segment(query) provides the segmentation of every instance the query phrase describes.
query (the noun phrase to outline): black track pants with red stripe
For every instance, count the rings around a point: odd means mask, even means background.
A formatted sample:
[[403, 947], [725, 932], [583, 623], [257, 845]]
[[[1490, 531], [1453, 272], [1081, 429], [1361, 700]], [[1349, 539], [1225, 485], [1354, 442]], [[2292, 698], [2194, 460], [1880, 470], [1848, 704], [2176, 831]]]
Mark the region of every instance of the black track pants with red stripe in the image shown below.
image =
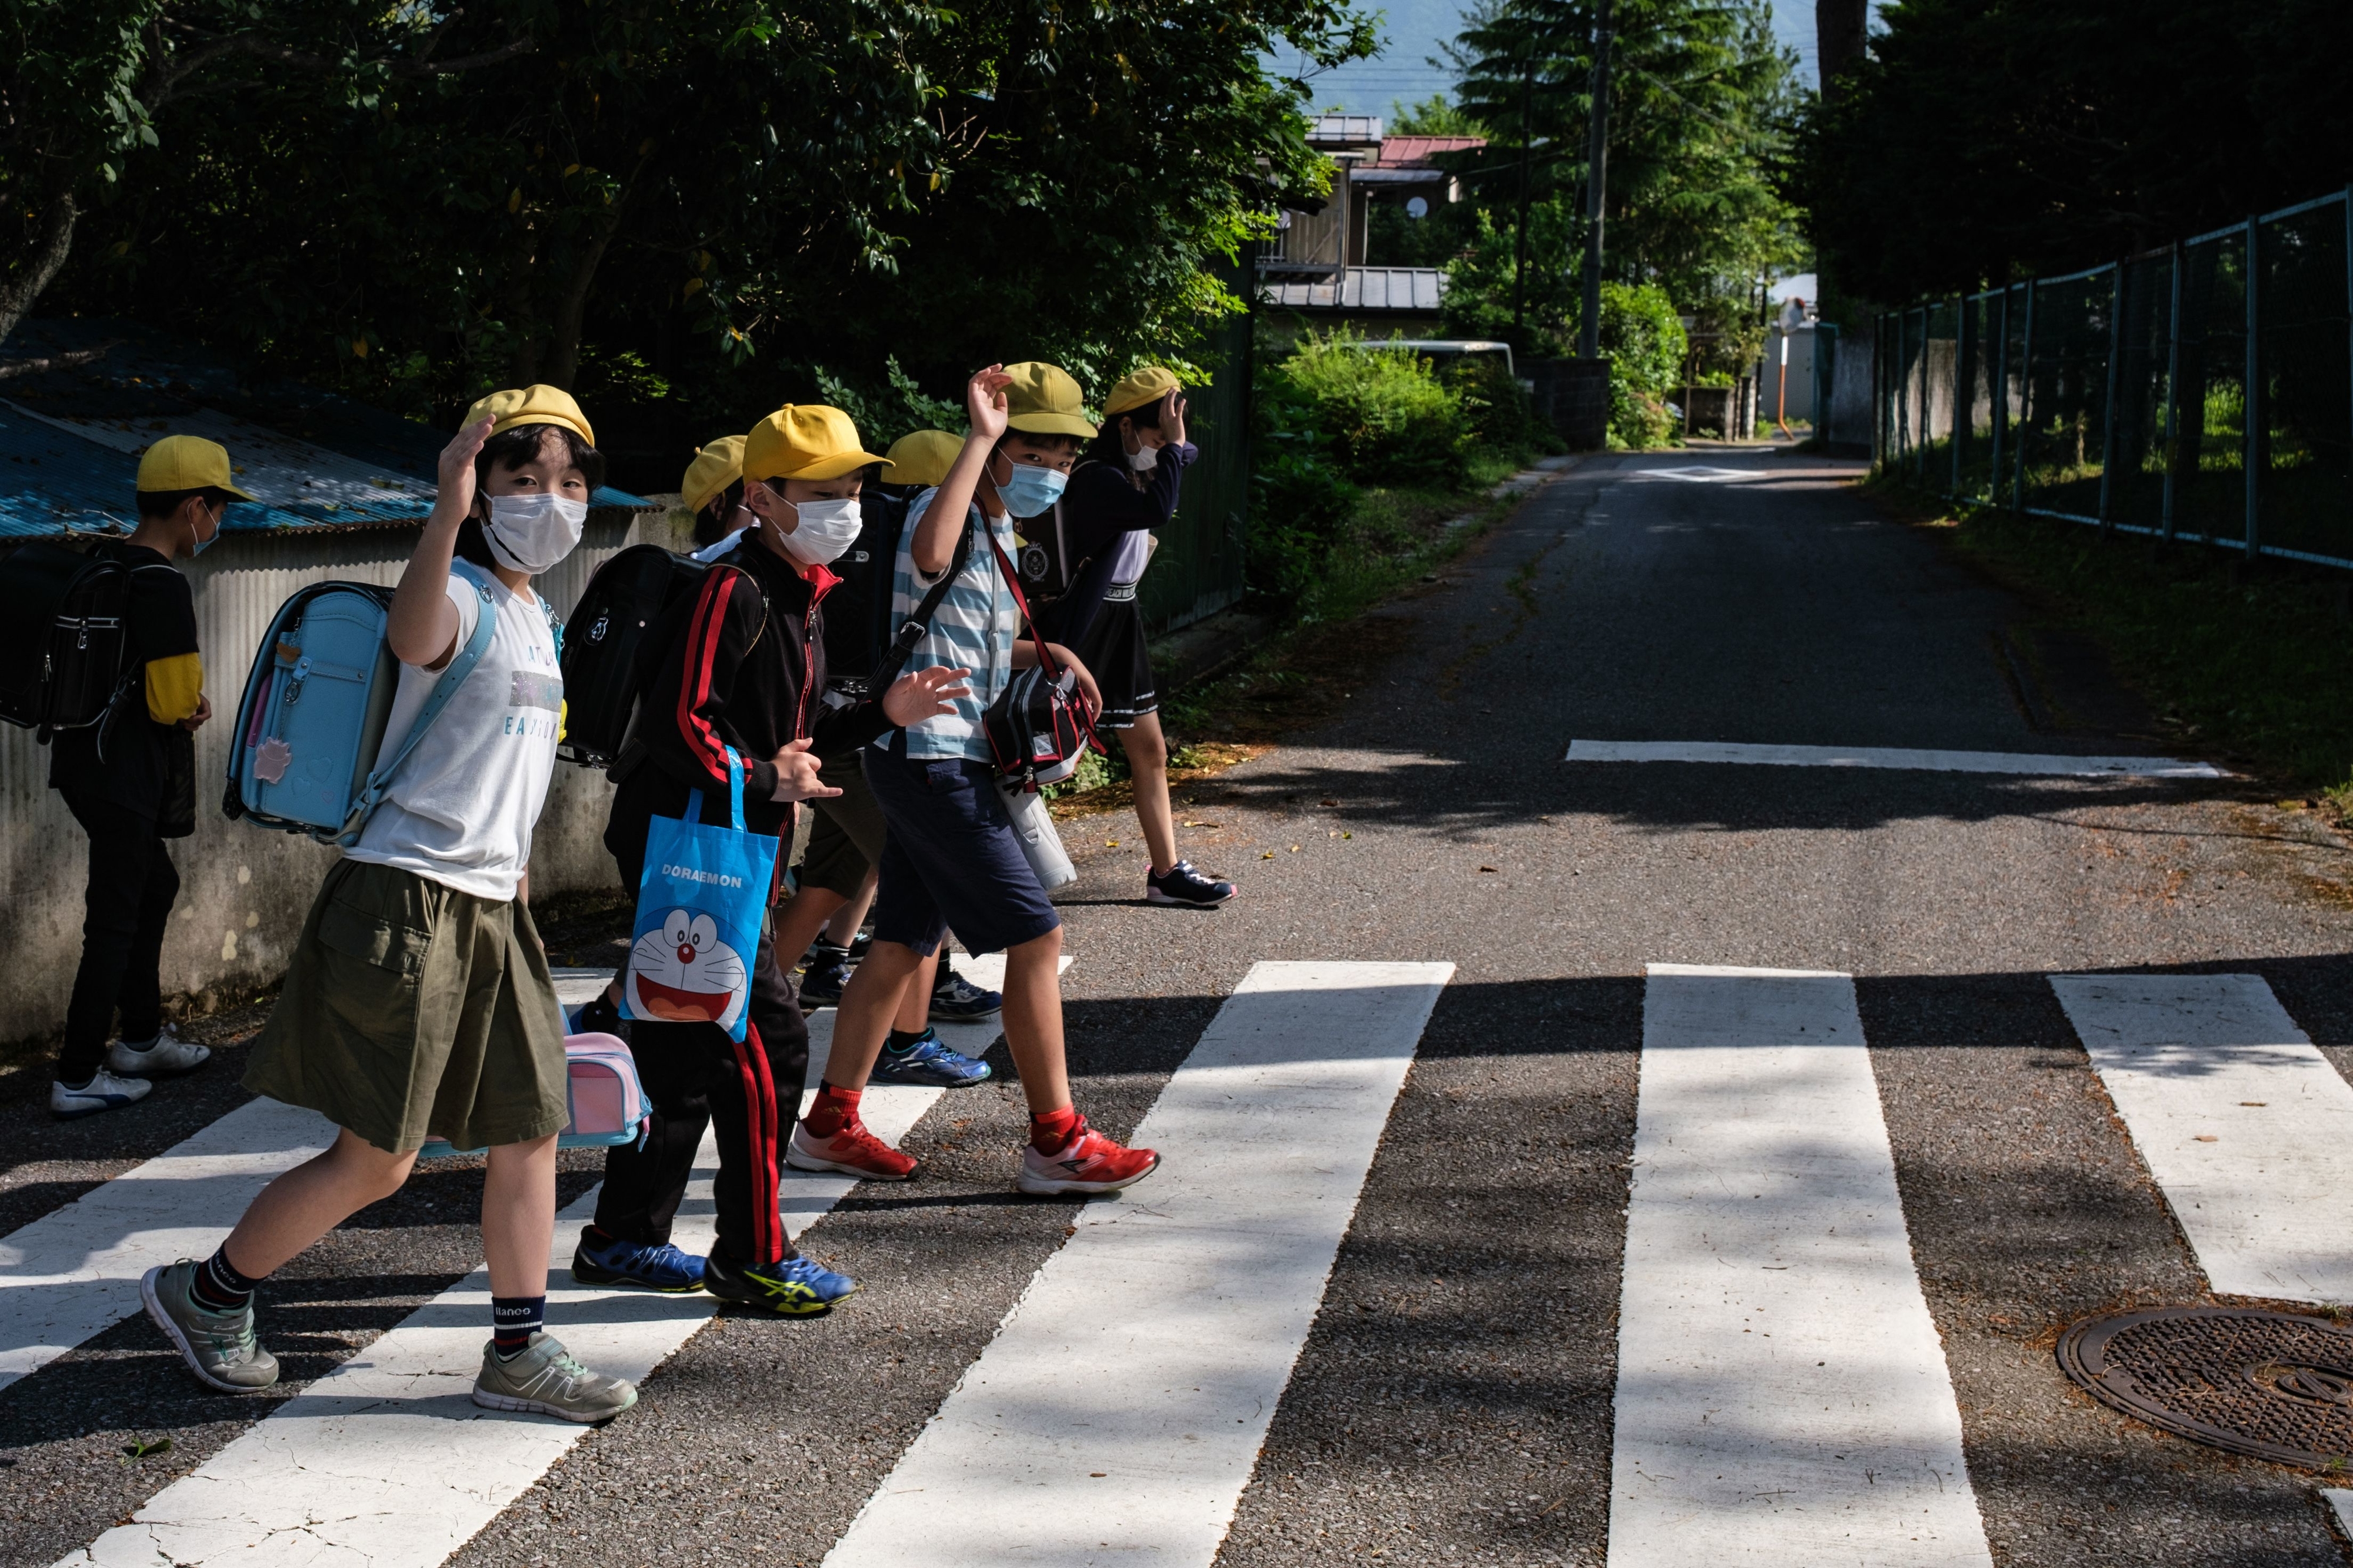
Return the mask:
[[[784, 1143], [797, 1114], [807, 1067], [808, 1039], [798, 1003], [764, 930], [753, 967], [749, 1028], [740, 1043], [716, 1025], [632, 1023], [630, 1042], [639, 1078], [653, 1108], [652, 1130], [643, 1150], [628, 1144], [610, 1149], [594, 1224], [612, 1237], [651, 1245], [668, 1241], [706, 1126], [714, 1131], [720, 1163], [714, 1190], [719, 1249], [734, 1262], [776, 1262], [796, 1255], [779, 1219], [777, 1195]], [[642, 850], [636, 858], [617, 855], [627, 888], [639, 885]]]

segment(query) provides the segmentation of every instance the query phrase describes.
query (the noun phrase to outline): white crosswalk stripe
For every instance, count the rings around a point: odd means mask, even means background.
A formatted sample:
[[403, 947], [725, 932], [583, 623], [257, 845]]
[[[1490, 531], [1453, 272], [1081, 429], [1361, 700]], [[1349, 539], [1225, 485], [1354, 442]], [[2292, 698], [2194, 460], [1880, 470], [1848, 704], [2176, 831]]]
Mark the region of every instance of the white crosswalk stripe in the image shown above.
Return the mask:
[[1452, 964], [1261, 962], [1227, 1002], [1134, 1135], [1165, 1157], [1149, 1185], [1083, 1210], [1073, 1237], [1046, 1265], [991, 1342], [827, 1560], [828, 1568], [914, 1568], [1006, 1562], [1068, 1566], [1136, 1560], [1207, 1568], [1216, 1555], [1309, 1327], [1394, 1100]]
[[2346, 1246], [2344, 1194], [2353, 1188], [2353, 1089], [2310, 1042], [2259, 975], [2053, 975], [2049, 981], [2216, 1293], [2327, 1303], [2353, 1302], [2353, 1249]]
[[[1950, 1374], [1917, 1275], [1852, 979], [1842, 973], [1659, 965], [1648, 968], [1618, 1338], [1607, 1555], [1610, 1568], [1859, 1561], [1902, 1568], [1990, 1568]], [[922, 1568], [1008, 1560], [1072, 1568], [1135, 1559], [1211, 1568], [1297, 1364], [1377, 1150], [1451, 964], [1262, 962], [1252, 968], [1163, 1089], [1135, 1137], [1167, 1161], [1146, 1186], [1090, 1205], [826, 1558], [827, 1568]], [[364, 1559], [375, 1568], [438, 1568], [580, 1441], [582, 1427], [476, 1408], [468, 1397], [487, 1330], [488, 1277], [478, 1269], [280, 1406], [57, 1568], [297, 1568]], [[2353, 1091], [2254, 975], [2052, 975], [2049, 981], [2218, 1292], [2331, 1302], [2353, 1299], [2353, 1275], [2329, 1202], [2353, 1180]], [[204, 1251], [263, 1182], [322, 1142], [316, 1117], [259, 1101], [0, 1243], [0, 1381], [25, 1375], [137, 1309], [130, 1282], [148, 1263]], [[565, 1266], [595, 1192], [565, 1211], [552, 1256], [551, 1328], [590, 1366], [640, 1379], [681, 1348], [716, 1310], [712, 1300], [573, 1288]], [[782, 1207], [796, 1236], [852, 1189], [849, 1178], [787, 1173]], [[690, 1252], [711, 1245], [715, 1146], [706, 1140], [675, 1237]], [[877, 1086], [864, 1106], [878, 1133], [901, 1139], [943, 1092]], [[998, 1032], [996, 1022], [941, 1029], [956, 1048], [980, 1053]], [[811, 1017], [813, 1086], [831, 1040], [830, 1010]], [[570, 1003], [602, 984], [586, 971], [565, 977]], [[973, 980], [998, 984], [998, 962], [965, 963]], [[2326, 1498], [2353, 1518], [2353, 1492]]]
[[140, 1310], [135, 1283], [150, 1268], [185, 1257], [204, 1257], [220, 1244], [251, 1199], [276, 1175], [321, 1152], [332, 1138], [333, 1129], [315, 1112], [259, 1100], [224, 1116], [174, 1147], [0, 1239], [0, 1388], [29, 1373]]
[[[489, 1314], [488, 1270], [480, 1268], [294, 1397], [85, 1550], [64, 1558], [57, 1568], [191, 1568], [231, 1562], [242, 1568], [294, 1568], [323, 1562], [363, 1561], [376, 1568], [428, 1568], [444, 1562], [560, 1458], [585, 1429], [548, 1418], [489, 1412], [470, 1403]], [[550, 1261], [549, 1326], [578, 1359], [605, 1373], [640, 1380], [674, 1352], [717, 1310], [712, 1298], [565, 1288], [572, 1250], [596, 1206], [594, 1189], [560, 1214]], [[707, 1136], [672, 1237], [685, 1251], [706, 1252], [713, 1239], [716, 1144]], [[876, 1085], [861, 1105], [867, 1123], [887, 1142], [900, 1140], [944, 1090]], [[786, 1171], [781, 1202], [788, 1230], [797, 1235], [856, 1185], [851, 1178]], [[979, 1053], [997, 1033], [994, 1024], [944, 1026], [941, 1036], [956, 1047]], [[811, 1016], [810, 1086], [822, 1073], [834, 1013]], [[979, 984], [997, 984], [1000, 960], [967, 962], [964, 972]]]
[[1688, 1568], [1692, 1563], [1865, 1563], [1908, 1568], [1976, 1568], [1991, 1561], [1963, 1458], [1961, 1423], [1938, 1337], [1915, 1275], [1884, 1121], [1849, 975], [1651, 964], [1646, 984], [1638, 1119], [1620, 1312], [1609, 1556], [1611, 1568]]
[[[0, 1389], [140, 1310], [134, 1285], [148, 1269], [185, 1257], [203, 1258], [219, 1246], [252, 1198], [275, 1176], [322, 1151], [333, 1138], [333, 1128], [315, 1112], [263, 1100], [232, 1110], [168, 1151], [0, 1240]], [[565, 968], [554, 972], [559, 998], [567, 1007], [580, 1005], [605, 988], [609, 971]]]

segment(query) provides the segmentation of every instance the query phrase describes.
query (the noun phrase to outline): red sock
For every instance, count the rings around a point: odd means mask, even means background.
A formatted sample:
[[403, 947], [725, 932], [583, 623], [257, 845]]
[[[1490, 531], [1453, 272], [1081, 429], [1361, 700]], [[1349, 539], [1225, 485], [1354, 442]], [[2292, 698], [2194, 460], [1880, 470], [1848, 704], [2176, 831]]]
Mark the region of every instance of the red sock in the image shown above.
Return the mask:
[[1083, 1119], [1072, 1105], [1042, 1114], [1033, 1113], [1030, 1120], [1030, 1139], [1032, 1146], [1042, 1154], [1057, 1153], [1069, 1144], [1083, 1126]]
[[862, 1090], [843, 1089], [821, 1079], [818, 1094], [804, 1122], [811, 1136], [828, 1139], [839, 1132], [843, 1127], [857, 1121]]

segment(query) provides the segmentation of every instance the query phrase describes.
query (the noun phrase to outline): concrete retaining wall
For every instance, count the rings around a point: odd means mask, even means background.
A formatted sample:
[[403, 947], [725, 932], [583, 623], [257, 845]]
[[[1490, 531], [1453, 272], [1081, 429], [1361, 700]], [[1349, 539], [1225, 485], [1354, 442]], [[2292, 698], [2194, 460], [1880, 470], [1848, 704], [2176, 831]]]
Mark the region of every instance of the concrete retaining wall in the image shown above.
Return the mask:
[[[278, 606], [297, 588], [326, 579], [393, 584], [415, 544], [417, 530], [389, 528], [328, 534], [227, 534], [189, 567], [214, 718], [196, 736], [197, 816], [195, 834], [170, 847], [183, 886], [162, 957], [166, 996], [248, 988], [276, 981], [333, 851], [306, 838], [225, 820], [219, 810], [235, 707], [259, 643]], [[79, 952], [87, 839], [58, 795], [47, 788], [49, 754], [27, 731], [0, 726], [0, 948], [10, 959], [0, 970], [0, 1040], [37, 1037], [61, 1028]], [[600, 840], [611, 787], [602, 773], [560, 763], [533, 842], [532, 874], [533, 897], [609, 886], [616, 875]], [[569, 611], [597, 565], [626, 544], [649, 536], [674, 544], [668, 516], [603, 510], [591, 517], [582, 546], [539, 585], [561, 614]]]

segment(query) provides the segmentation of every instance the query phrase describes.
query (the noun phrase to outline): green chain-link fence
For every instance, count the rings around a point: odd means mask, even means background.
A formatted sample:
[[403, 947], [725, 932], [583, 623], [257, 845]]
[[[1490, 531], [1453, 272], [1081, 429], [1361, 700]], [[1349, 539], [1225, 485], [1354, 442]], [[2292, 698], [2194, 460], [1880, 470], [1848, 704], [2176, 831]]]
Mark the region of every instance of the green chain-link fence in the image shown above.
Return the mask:
[[2099, 527], [2353, 569], [2353, 191], [2326, 197], [2100, 268], [1891, 312], [1876, 319], [1876, 454], [1880, 468], [1958, 499]]

